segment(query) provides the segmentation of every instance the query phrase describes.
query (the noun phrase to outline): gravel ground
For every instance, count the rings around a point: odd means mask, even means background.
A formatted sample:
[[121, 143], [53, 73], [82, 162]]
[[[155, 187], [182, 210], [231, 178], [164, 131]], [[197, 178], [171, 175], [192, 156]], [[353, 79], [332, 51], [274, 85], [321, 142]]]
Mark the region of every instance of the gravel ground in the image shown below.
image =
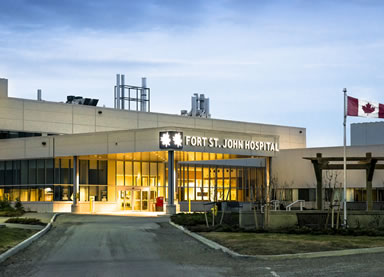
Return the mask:
[[135, 217], [87, 215], [60, 215], [50, 232], [25, 250], [11, 258], [0, 266], [0, 276], [157, 276], [289, 276], [383, 276], [382, 262], [384, 254], [360, 255], [314, 259], [274, 261], [264, 261], [252, 259], [233, 258], [219, 251], [214, 250], [204, 245], [168, 224], [168, 217], [145, 218]]

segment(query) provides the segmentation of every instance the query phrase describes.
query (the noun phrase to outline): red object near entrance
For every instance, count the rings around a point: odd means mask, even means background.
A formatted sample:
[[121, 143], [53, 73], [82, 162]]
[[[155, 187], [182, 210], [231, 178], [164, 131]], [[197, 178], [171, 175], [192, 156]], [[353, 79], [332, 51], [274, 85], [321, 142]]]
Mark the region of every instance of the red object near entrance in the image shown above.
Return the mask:
[[156, 207], [163, 207], [164, 201], [164, 197], [157, 197], [156, 200]]

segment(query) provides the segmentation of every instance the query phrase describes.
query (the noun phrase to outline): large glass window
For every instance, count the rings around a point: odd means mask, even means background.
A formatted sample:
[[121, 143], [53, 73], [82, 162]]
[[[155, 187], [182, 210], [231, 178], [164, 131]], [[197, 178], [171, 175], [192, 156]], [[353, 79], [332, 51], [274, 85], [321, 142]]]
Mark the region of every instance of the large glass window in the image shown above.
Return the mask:
[[221, 166], [205, 166], [182, 164], [178, 170], [178, 186], [179, 194], [178, 198], [181, 201], [195, 200], [212, 201], [256, 201], [263, 198], [257, 198], [258, 186], [260, 187], [260, 194], [264, 183], [263, 174], [264, 168], [225, 167]]
[[21, 163], [21, 184], [28, 184], [29, 182], [28, 174], [29, 172], [28, 160], [22, 160]]
[[61, 183], [60, 180], [61, 179], [60, 176], [60, 159], [55, 159], [54, 162], [54, 182], [55, 184], [59, 184]]
[[195, 169], [196, 179], [196, 200], [203, 200], [204, 191], [203, 188], [203, 171], [202, 167], [198, 166], [197, 165]]
[[107, 161], [105, 160], [101, 160], [99, 161], [98, 162], [98, 183], [96, 184], [105, 185], [107, 184]]
[[45, 160], [39, 159], [41, 160], [37, 160], [37, 184], [45, 184]]
[[29, 180], [29, 184], [37, 184], [36, 175], [37, 175], [36, 172], [37, 166], [36, 168], [37, 164], [36, 166], [36, 160], [29, 160], [28, 167], [29, 167], [29, 171], [27, 172], [29, 172], [28, 176]]
[[87, 160], [79, 160], [79, 183], [82, 184], [89, 184], [88, 179], [88, 165], [89, 161]]
[[1, 161], [0, 162], [0, 185], [4, 185], [5, 183], [5, 162]]
[[142, 185], [145, 186], [149, 186], [149, 162], [143, 162], [141, 163], [142, 181]]
[[54, 182], [54, 160], [52, 159], [47, 159], [46, 161], [45, 159], [46, 175], [46, 179], [45, 183], [48, 184], [53, 184]]
[[133, 186], [133, 176], [132, 171], [133, 163], [130, 161], [125, 161], [125, 185], [128, 186]]
[[70, 184], [70, 179], [69, 175], [71, 174], [70, 169], [70, 160], [68, 159], [61, 159], [60, 166], [60, 184]]
[[117, 161], [116, 164], [116, 180], [117, 186], [124, 186], [124, 162], [122, 161]]
[[89, 184], [98, 184], [98, 170], [97, 166], [98, 162], [97, 160], [90, 160], [89, 163]]
[[151, 162], [150, 165], [150, 186], [156, 186], [157, 180], [157, 163], [153, 162]]
[[203, 196], [202, 194], [203, 200], [209, 201], [209, 186], [210, 182], [209, 177], [209, 167], [205, 166], [203, 169]]
[[141, 186], [141, 169], [140, 167], [141, 163], [139, 162], [134, 162], [134, 178], [135, 186]]

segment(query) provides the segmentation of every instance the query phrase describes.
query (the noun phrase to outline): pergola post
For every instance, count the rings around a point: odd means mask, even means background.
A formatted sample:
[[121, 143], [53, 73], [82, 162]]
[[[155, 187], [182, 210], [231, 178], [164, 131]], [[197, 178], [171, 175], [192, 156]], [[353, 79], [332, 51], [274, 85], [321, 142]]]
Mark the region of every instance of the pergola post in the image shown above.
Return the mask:
[[376, 159], [372, 159], [372, 153], [366, 153], [367, 162], [366, 177], [366, 185], [367, 205], [367, 211], [371, 211], [373, 208], [372, 186], [373, 175], [377, 161]]
[[[373, 209], [373, 197], [372, 182], [375, 170], [375, 169], [384, 170], [384, 164], [377, 163], [380, 161], [384, 161], [384, 157], [372, 157], [372, 153], [367, 152], [365, 157], [347, 157], [347, 170], [366, 170], [366, 180], [367, 210], [370, 211]], [[314, 167], [316, 177], [317, 185], [317, 209], [321, 210], [323, 209], [322, 194], [322, 170], [343, 170], [343, 164], [339, 163], [343, 161], [343, 157], [322, 157], [322, 153], [317, 153], [315, 157], [303, 157], [303, 158], [311, 161]]]
[[322, 155], [321, 153], [317, 153], [316, 156], [317, 159], [312, 161], [314, 168], [317, 184], [316, 195], [317, 210], [322, 210], [323, 208], [323, 204], [322, 184]]

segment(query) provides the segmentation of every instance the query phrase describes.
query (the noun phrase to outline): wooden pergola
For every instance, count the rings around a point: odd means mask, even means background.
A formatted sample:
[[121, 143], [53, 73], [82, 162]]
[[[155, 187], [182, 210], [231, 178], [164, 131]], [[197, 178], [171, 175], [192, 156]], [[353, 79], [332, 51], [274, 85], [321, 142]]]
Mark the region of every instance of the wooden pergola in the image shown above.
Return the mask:
[[[367, 210], [372, 210], [373, 203], [372, 196], [372, 182], [375, 169], [384, 169], [384, 164], [379, 164], [378, 161], [384, 161], [384, 157], [372, 157], [372, 153], [367, 152], [365, 157], [347, 157], [347, 170], [366, 170], [366, 182], [367, 204]], [[305, 157], [302, 159], [310, 160], [313, 165], [316, 177], [317, 183], [317, 190], [316, 195], [317, 209], [321, 210], [323, 209], [322, 194], [322, 187], [323, 189], [322, 180], [322, 170], [343, 170], [343, 157], [322, 157], [322, 153], [317, 153], [315, 158], [309, 157]]]

